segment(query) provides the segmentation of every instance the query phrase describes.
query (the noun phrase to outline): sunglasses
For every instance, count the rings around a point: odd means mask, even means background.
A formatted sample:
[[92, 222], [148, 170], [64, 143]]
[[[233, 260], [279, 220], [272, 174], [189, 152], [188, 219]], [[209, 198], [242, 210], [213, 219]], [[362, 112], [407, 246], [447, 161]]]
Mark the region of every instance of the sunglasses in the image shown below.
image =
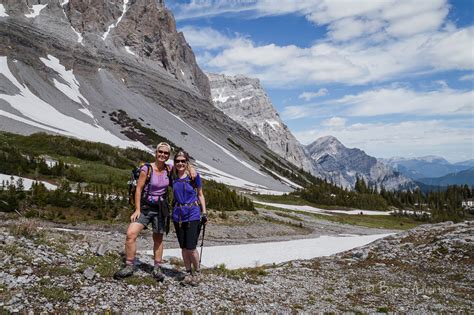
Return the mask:
[[186, 164], [187, 162], [187, 160], [176, 160], [176, 164]]
[[169, 154], [171, 153], [167, 151], [158, 150], [157, 152], [160, 154], [170, 155]]

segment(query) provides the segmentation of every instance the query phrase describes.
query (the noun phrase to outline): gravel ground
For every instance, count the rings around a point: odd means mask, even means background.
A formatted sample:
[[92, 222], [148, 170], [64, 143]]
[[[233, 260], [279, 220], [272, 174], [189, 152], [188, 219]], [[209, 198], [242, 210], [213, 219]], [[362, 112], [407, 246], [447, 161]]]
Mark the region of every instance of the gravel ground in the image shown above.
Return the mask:
[[[0, 309], [11, 312], [41, 311], [54, 312], [76, 311], [96, 312], [108, 310], [115, 312], [175, 312], [182, 311], [205, 312], [214, 311], [271, 312], [285, 313], [294, 312], [407, 312], [411, 313], [473, 311], [473, 229], [471, 223], [426, 225], [379, 240], [366, 246], [332, 256], [256, 268], [233, 270], [218, 268], [204, 270], [197, 287], [182, 286], [175, 278], [181, 268], [179, 260], [166, 261], [164, 268], [166, 277], [163, 283], [156, 282], [150, 275], [151, 257], [138, 257], [142, 262], [139, 271], [132, 277], [118, 282], [111, 277], [121, 263], [120, 255], [123, 245], [123, 231], [100, 229], [78, 230], [71, 232], [56, 230], [47, 222], [3, 221], [0, 231]], [[233, 233], [226, 232], [225, 225], [216, 219], [212, 222], [216, 227], [214, 241], [226, 234], [241, 233], [244, 242], [270, 238], [311, 237], [321, 232], [311, 228], [311, 224], [318, 225], [318, 221], [305, 222], [306, 227], [301, 228], [291, 225], [259, 220], [267, 214], [263, 213], [245, 227], [235, 227], [232, 217], [226, 221]], [[325, 221], [324, 229], [339, 233], [345, 228]], [[147, 248], [149, 235], [143, 235], [138, 245]], [[362, 228], [354, 227], [342, 231], [351, 234]], [[267, 226], [258, 232], [254, 230], [265, 222]], [[363, 229], [366, 234], [382, 231]], [[237, 242], [235, 237], [229, 237], [230, 243]], [[265, 229], [273, 230], [277, 235], [273, 235]]]

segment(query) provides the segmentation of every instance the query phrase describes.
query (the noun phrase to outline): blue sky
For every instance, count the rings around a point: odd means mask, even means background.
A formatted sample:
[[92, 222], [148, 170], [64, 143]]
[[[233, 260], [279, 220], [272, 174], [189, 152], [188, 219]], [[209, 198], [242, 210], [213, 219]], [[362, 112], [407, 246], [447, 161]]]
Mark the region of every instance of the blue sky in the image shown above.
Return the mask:
[[282, 119], [301, 143], [308, 144], [325, 135], [334, 135], [346, 146], [359, 148], [376, 157], [440, 155], [453, 162], [474, 159], [474, 2], [469, 0], [456, 1], [436, 0], [361, 0], [184, 0], [166, 2], [176, 17], [178, 29], [183, 32], [195, 53], [200, 67], [205, 71], [232, 75], [241, 74], [260, 79]]

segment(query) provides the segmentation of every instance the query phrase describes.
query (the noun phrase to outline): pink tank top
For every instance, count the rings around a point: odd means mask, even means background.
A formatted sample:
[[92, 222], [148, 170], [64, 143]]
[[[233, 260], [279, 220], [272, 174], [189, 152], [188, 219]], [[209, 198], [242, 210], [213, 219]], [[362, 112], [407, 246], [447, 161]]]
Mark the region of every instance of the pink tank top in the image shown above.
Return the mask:
[[[149, 184], [145, 185], [144, 189], [148, 194], [148, 202], [154, 203], [158, 201], [158, 199], [166, 193], [170, 182], [166, 169], [158, 174], [156, 171], [153, 171], [150, 180]], [[143, 165], [141, 169], [146, 175], [147, 171], [147, 165]], [[149, 187], [149, 192], [148, 190]]]

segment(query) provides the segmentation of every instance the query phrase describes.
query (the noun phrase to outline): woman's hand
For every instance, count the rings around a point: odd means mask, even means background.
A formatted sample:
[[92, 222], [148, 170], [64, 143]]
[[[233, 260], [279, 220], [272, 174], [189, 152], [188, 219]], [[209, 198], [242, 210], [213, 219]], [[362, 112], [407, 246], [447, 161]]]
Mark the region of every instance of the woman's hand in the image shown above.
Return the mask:
[[132, 223], [135, 222], [136, 222], [136, 221], [140, 215], [140, 210], [135, 210], [135, 212], [131, 215], [130, 219]]
[[207, 213], [203, 213], [201, 217], [201, 223], [202, 225], [206, 225], [208, 221]]

